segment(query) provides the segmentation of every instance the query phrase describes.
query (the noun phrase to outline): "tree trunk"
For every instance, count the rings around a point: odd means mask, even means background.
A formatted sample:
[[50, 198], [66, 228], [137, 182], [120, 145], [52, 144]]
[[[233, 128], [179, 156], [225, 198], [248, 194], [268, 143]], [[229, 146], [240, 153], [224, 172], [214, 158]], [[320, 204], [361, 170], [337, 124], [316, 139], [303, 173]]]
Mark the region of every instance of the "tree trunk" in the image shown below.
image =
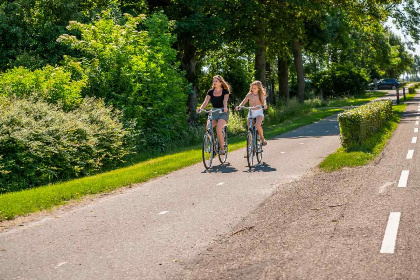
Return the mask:
[[264, 86], [266, 85], [266, 45], [264, 39], [259, 39], [257, 43], [258, 43], [258, 49], [256, 53], [255, 60], [255, 71], [256, 71], [255, 75], [255, 79], [261, 81]]
[[302, 47], [301, 43], [296, 40], [293, 43], [293, 47], [294, 63], [297, 71], [297, 75], [298, 89], [297, 93], [299, 101], [304, 102], [305, 88], [304, 72], [302, 55], [301, 51]]
[[197, 125], [198, 116], [197, 115], [196, 110], [198, 102], [197, 95], [197, 79], [196, 72], [197, 58], [196, 47], [191, 44], [189, 38], [184, 41], [181, 60], [181, 67], [186, 73], [186, 78], [190, 84], [190, 92], [188, 92], [187, 108], [187, 112], [189, 115], [188, 123], [193, 126]]
[[278, 73], [279, 91], [279, 95], [282, 100], [287, 101], [289, 98], [289, 84], [288, 82], [289, 78], [289, 74], [288, 63], [286, 59], [282, 59], [279, 55], [278, 60]]

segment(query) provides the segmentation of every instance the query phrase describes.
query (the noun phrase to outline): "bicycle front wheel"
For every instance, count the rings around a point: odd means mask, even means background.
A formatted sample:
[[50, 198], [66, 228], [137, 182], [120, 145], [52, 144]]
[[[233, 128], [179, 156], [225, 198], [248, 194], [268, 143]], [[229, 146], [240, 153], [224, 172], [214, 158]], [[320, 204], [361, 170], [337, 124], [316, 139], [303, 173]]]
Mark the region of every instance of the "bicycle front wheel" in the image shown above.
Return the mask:
[[219, 152], [219, 159], [222, 164], [226, 162], [228, 153], [228, 140], [227, 127], [225, 126], [222, 131], [224, 140], [224, 148], [225, 154], [223, 155], [222, 156]]
[[253, 166], [253, 161], [255, 152], [253, 148], [253, 134], [251, 130], [248, 131], [247, 140], [247, 160], [249, 168], [252, 168]]
[[202, 155], [203, 163], [205, 168], [208, 169], [212, 166], [212, 162], [214, 155], [214, 147], [211, 135], [207, 132], [204, 136], [203, 141], [202, 151]]
[[261, 138], [259, 134], [258, 133], [257, 131], [256, 136], [256, 142], [255, 140], [256, 148], [256, 156], [258, 164], [260, 164], [262, 160], [262, 154], [263, 152]]

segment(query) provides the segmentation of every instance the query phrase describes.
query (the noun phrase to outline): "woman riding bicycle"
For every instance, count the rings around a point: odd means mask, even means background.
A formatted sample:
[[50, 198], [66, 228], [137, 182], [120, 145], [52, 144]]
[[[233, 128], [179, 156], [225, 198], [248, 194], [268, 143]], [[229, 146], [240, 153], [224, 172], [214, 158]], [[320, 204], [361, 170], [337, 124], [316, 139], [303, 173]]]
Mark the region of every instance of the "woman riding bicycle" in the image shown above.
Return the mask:
[[227, 123], [229, 118], [228, 104], [228, 100], [230, 92], [230, 85], [219, 75], [213, 76], [213, 83], [212, 88], [208, 91], [205, 99], [200, 108], [196, 110], [198, 112], [206, 107], [209, 101], [210, 101], [214, 109], [221, 109], [224, 111], [220, 113], [218, 112], [213, 113], [212, 129], [216, 126], [217, 135], [220, 145], [220, 149], [219, 154], [223, 155], [225, 153], [224, 149], [223, 128]]
[[[249, 100], [249, 106], [252, 107], [263, 106], [264, 109], [267, 109], [266, 98], [266, 93], [265, 89], [260, 81], [255, 81], [251, 83], [249, 92], [241, 103], [234, 109], [237, 110], [242, 106]], [[261, 138], [262, 146], [268, 145], [263, 135], [262, 122], [264, 118], [263, 108], [255, 108], [249, 113], [253, 115], [251, 117], [256, 119], [256, 126], [259, 134]], [[247, 120], [248, 130], [250, 126], [249, 121], [249, 115]]]

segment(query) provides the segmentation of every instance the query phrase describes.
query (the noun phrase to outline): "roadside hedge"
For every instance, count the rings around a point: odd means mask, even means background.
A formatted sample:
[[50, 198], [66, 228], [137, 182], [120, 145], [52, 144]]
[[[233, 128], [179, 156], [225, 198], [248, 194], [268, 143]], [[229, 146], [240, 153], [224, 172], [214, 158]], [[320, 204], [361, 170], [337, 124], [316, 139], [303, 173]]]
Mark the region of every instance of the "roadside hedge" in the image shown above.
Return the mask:
[[338, 119], [340, 128], [340, 138], [342, 146], [347, 150], [360, 145], [370, 136], [380, 129], [392, 115], [392, 100], [381, 100], [374, 102], [344, 112], [338, 115]]
[[420, 87], [420, 83], [417, 83], [412, 85], [408, 88], [409, 94], [414, 94], [417, 88], [418, 90]]
[[120, 120], [121, 114], [106, 106], [101, 99], [85, 98], [77, 109], [67, 112], [56, 105], [40, 100], [20, 99], [16, 98], [0, 97], [0, 194], [24, 189], [92, 174], [119, 161], [132, 150], [131, 130], [124, 127]]

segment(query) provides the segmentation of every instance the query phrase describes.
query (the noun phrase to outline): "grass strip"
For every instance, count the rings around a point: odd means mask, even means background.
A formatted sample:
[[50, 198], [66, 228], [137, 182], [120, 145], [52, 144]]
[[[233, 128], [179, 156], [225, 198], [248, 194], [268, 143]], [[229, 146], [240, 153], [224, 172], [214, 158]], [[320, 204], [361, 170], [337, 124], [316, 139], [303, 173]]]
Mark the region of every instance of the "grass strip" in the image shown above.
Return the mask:
[[[370, 137], [362, 146], [351, 149], [353, 150], [347, 151], [341, 147], [335, 152], [331, 154], [320, 163], [320, 168], [325, 171], [328, 172], [339, 170], [345, 167], [354, 167], [366, 165], [376, 158], [383, 150], [391, 136], [398, 126], [398, 124], [401, 120], [401, 115], [405, 110], [407, 104], [401, 102], [401, 104], [393, 106], [393, 116], [382, 129]], [[406, 101], [412, 100], [416, 94], [406, 94]]]
[[[42, 210], [48, 210], [56, 206], [63, 205], [73, 200], [78, 200], [87, 195], [109, 192], [121, 187], [128, 186], [132, 184], [141, 183], [165, 174], [169, 173], [202, 161], [201, 154], [201, 145], [202, 144], [175, 151], [171, 154], [165, 155], [126, 167], [103, 173], [66, 182], [48, 185], [44, 186], [12, 193], [8, 193], [0, 195], [0, 221], [13, 218]], [[342, 111], [342, 109], [336, 108], [327, 108], [325, 109], [314, 109], [306, 115], [296, 117], [286, 121], [277, 125], [265, 126], [264, 131], [265, 137], [268, 139], [281, 134], [312, 123]], [[366, 94], [369, 96], [357, 99], [348, 99], [339, 102], [341, 106], [360, 105], [385, 94], [385, 92], [375, 92]], [[242, 136], [229, 137], [229, 151], [234, 151], [246, 146], [246, 138], [243, 134]]]

